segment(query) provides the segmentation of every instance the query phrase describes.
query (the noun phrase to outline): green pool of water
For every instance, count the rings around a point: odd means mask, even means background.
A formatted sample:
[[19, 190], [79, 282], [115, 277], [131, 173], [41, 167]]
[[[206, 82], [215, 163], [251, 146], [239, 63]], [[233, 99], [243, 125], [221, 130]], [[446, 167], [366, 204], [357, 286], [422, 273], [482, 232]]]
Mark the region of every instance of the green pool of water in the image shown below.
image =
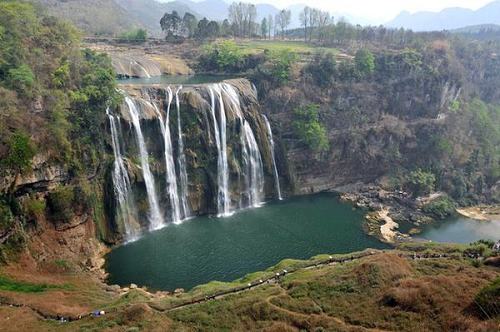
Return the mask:
[[137, 241], [117, 248], [108, 255], [106, 268], [109, 273], [109, 282], [113, 284], [126, 285], [134, 283], [155, 289], [170, 290], [177, 288], [189, 288], [215, 280], [222, 281], [232, 281], [249, 273], [265, 269], [286, 258], [306, 259], [318, 254], [345, 253], [371, 248], [387, 248], [376, 239], [365, 234], [362, 229], [363, 212], [353, 209], [350, 205], [341, 203], [334, 194], [321, 194], [319, 195], [298, 197], [285, 201], [270, 203], [260, 208], [241, 211], [228, 218], [200, 217], [187, 221], [180, 225], [171, 225], [163, 229], [146, 235]]
[[143, 85], [146, 84], [164, 84], [187, 85], [198, 84], [213, 83], [217, 83], [227, 79], [235, 78], [233, 76], [223, 75], [208, 75], [198, 74], [196, 75], [168, 75], [154, 76], [150, 78], [128, 78], [118, 79], [118, 84], [139, 84]]
[[422, 232], [418, 237], [423, 239], [430, 240], [437, 242], [460, 243], [470, 243], [482, 239], [487, 239], [496, 241], [500, 239], [500, 220], [494, 221], [476, 221], [465, 217], [455, 216], [442, 221], [441, 221], [425, 226]]

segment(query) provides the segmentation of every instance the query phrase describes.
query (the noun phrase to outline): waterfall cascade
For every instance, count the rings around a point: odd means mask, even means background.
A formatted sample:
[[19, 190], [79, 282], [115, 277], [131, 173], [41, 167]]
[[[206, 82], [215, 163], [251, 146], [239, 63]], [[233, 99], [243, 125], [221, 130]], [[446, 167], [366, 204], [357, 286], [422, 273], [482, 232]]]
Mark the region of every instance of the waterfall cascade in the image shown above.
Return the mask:
[[125, 99], [127, 104], [132, 124], [135, 130], [139, 152], [140, 161], [146, 189], [149, 206], [149, 213], [150, 229], [154, 230], [162, 227], [164, 223], [159, 207], [154, 178], [151, 172], [149, 164], [149, 158], [140, 122], [138, 111], [134, 102], [128, 95]]
[[123, 160], [123, 150], [120, 142], [119, 131], [116, 125], [120, 126], [120, 122], [114, 116], [110, 114], [108, 109], [106, 112], [109, 118], [114, 158], [113, 170], [112, 177], [113, 175], [114, 190], [118, 205], [118, 211], [124, 225], [126, 238], [129, 240], [134, 240], [140, 235], [140, 228], [137, 222], [137, 211], [134, 200], [129, 176]]
[[177, 183], [177, 179], [175, 170], [175, 166], [173, 156], [173, 151], [169, 124], [170, 110], [173, 98], [173, 94], [171, 89], [169, 86], [166, 90], [166, 100], [167, 106], [164, 125], [165, 131], [163, 132], [164, 140], [164, 151], [165, 157], [166, 175], [167, 191], [170, 202], [171, 210], [171, 219], [175, 224], [181, 221], [180, 207]]
[[178, 158], [177, 156], [179, 174], [180, 184], [180, 200], [182, 212], [182, 216], [185, 220], [190, 215], [189, 208], [187, 203], [188, 195], [188, 181], [186, 167], [186, 160], [184, 152], [184, 147], [182, 131], [179, 92], [182, 88], [182, 86], [177, 89], [175, 96], [176, 102], [177, 115], [178, 145]]
[[[217, 158], [217, 182], [218, 186], [217, 203], [217, 208], [218, 216], [229, 216], [230, 214], [229, 182], [229, 174], [227, 156], [226, 118], [224, 103], [221, 87], [218, 83], [209, 87], [211, 99], [211, 112], [213, 120], [214, 130], [214, 134], [216, 138], [216, 143], [218, 155]], [[217, 121], [215, 107], [214, 90], [217, 92], [219, 101], [219, 124]]]
[[268, 119], [264, 114], [263, 116], [266, 126], [268, 136], [271, 152], [273, 171], [273, 173], [275, 181], [275, 187], [278, 197], [279, 200], [283, 200], [280, 186], [279, 177], [275, 156], [275, 147], [274, 140], [271, 127]]
[[[140, 207], [143, 215], [147, 206], [149, 225], [150, 230], [158, 229], [166, 225], [167, 221], [177, 223], [190, 216], [191, 210], [200, 213], [200, 204], [206, 204], [203, 211], [211, 211], [210, 202], [213, 197], [218, 216], [230, 216], [236, 208], [258, 207], [264, 201], [264, 186], [265, 182], [264, 165], [258, 144], [268, 144], [272, 155], [272, 169], [267, 169], [269, 176], [274, 175], [277, 194], [281, 198], [277, 168], [274, 153], [274, 143], [269, 122], [256, 113], [256, 97], [242, 108], [239, 92], [235, 87], [227, 83], [208, 84], [204, 89], [209, 93], [204, 95], [199, 88], [178, 88], [174, 91], [169, 87], [162, 89], [140, 90], [144, 98], [125, 96], [125, 102], [128, 107], [122, 107], [124, 118], [130, 121], [137, 148], [137, 155], [129, 158], [138, 157], [147, 197], [133, 197], [128, 170], [124, 164], [124, 157], [127, 153], [126, 142], [121, 142], [118, 116], [108, 113], [115, 159], [113, 174], [116, 199], [119, 207], [118, 212], [123, 220], [127, 238], [132, 239], [141, 234], [138, 219], [139, 213], [135, 206]], [[201, 132], [183, 128], [182, 117], [183, 112], [195, 112], [200, 128], [204, 128]], [[189, 145], [190, 167], [194, 167], [192, 184], [188, 182], [187, 163], [185, 152], [184, 129], [189, 140], [188, 144], [194, 141], [201, 145], [193, 147]], [[172, 136], [170, 125], [170, 111], [175, 98], [177, 135]], [[163, 161], [166, 171], [159, 173], [155, 167], [153, 172], [150, 166], [150, 162], [154, 159]], [[158, 139], [153, 135], [159, 129], [157, 136], [161, 138], [161, 151], [155, 143]], [[156, 120], [159, 126], [152, 126], [145, 120]], [[180, 94], [188, 106], [181, 108]], [[156, 183], [165, 183], [165, 186], [156, 187]], [[165, 194], [157, 197], [157, 190]], [[166, 220], [161, 214], [165, 212]], [[256, 136], [254, 130], [260, 134]], [[148, 139], [146, 145], [145, 134]], [[172, 148], [176, 142], [176, 149]]]

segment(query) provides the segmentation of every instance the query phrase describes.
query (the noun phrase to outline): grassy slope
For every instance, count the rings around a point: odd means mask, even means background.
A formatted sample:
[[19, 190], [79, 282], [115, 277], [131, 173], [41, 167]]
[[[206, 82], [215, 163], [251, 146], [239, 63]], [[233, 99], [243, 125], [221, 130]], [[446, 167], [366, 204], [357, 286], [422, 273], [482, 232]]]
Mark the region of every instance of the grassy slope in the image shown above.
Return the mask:
[[[178, 296], [152, 297], [141, 290], [132, 290], [120, 297], [110, 295], [97, 287], [78, 285], [84, 281], [72, 279], [72, 287], [65, 292], [72, 296], [60, 297], [61, 305], [71, 305], [70, 298], [79, 297], [79, 301], [86, 301], [96, 309], [105, 309], [108, 313], [102, 318], [88, 318], [65, 324], [37, 320], [34, 314], [23, 308], [16, 310], [0, 306], [0, 324], [3, 315], [23, 318], [24, 329], [92, 331], [106, 329], [119, 331], [134, 328], [149, 330], [250, 330], [287, 331], [304, 330], [362, 331], [366, 330], [431, 331], [452, 330], [458, 328], [475, 330], [495, 328], [500, 320], [481, 321], [471, 310], [474, 297], [484, 287], [500, 276], [499, 269], [482, 266], [474, 267], [471, 260], [462, 258], [461, 254], [467, 247], [459, 246], [422, 245], [406, 245], [401, 250], [380, 253], [350, 262], [307, 269], [301, 268], [312, 261], [285, 261], [267, 271], [247, 276], [241, 280], [225, 284], [220, 283], [201, 286], [189, 293]], [[194, 297], [237, 286], [266, 276], [282, 269], [299, 268], [276, 283], [266, 284], [252, 289], [195, 305], [172, 310], [173, 305], [188, 301]], [[396, 255], [400, 253], [407, 255], [416, 252], [448, 253], [448, 258], [414, 260]], [[48, 289], [43, 293], [30, 296], [50, 298], [61, 293], [56, 289]], [[12, 292], [0, 292], [1, 297], [13, 297]], [[326, 257], [313, 258], [314, 263]]]
[[291, 41], [269, 40], [242, 40], [237, 42], [237, 44], [244, 53], [251, 54], [260, 53], [267, 49], [271, 51], [290, 50], [299, 54], [304, 55], [310, 55], [321, 50], [328, 51], [333, 53], [337, 53], [337, 50], [334, 48], [318, 47], [298, 41]]

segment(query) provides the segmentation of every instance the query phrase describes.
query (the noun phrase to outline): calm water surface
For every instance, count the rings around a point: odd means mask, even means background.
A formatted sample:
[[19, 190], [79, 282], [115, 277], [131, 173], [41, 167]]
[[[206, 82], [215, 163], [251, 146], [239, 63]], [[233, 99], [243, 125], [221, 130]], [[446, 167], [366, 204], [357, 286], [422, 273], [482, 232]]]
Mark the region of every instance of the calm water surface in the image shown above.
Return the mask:
[[487, 222], [483, 221], [477, 221], [464, 217], [456, 216], [424, 227], [423, 232], [417, 237], [438, 242], [470, 243], [481, 239], [498, 240], [500, 239], [500, 220]]
[[223, 75], [208, 75], [199, 74], [195, 75], [168, 75], [154, 76], [150, 78], [130, 78], [118, 79], [118, 84], [142, 84], [140, 85], [149, 84], [170, 84], [183, 85], [196, 84], [215, 83], [220, 82], [224, 80], [234, 78], [233, 76]]
[[319, 195], [293, 198], [286, 201], [270, 203], [260, 208], [242, 211], [228, 218], [200, 217], [187, 221], [180, 225], [171, 225], [159, 231], [146, 235], [138, 241], [121, 246], [111, 252], [107, 258], [107, 270], [110, 274], [108, 281], [113, 284], [127, 285], [133, 283], [150, 287], [154, 289], [172, 290], [181, 287], [187, 289], [213, 280], [232, 281], [249, 273], [265, 269], [286, 258], [304, 259], [321, 253], [346, 253], [367, 248], [387, 248], [376, 239], [365, 234], [362, 229], [363, 212], [342, 203], [332, 193]]

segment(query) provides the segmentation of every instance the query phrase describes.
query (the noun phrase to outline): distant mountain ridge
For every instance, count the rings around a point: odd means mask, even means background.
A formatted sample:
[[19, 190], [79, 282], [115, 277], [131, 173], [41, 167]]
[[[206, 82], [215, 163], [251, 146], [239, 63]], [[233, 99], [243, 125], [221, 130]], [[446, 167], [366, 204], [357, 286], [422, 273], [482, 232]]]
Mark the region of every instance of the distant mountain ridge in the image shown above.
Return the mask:
[[412, 14], [408, 12], [403, 12], [394, 19], [385, 25], [389, 27], [411, 29], [415, 31], [429, 31], [452, 30], [469, 26], [489, 24], [498, 24], [500, 21], [500, 0], [496, 0], [475, 11], [463, 8], [448, 8], [438, 12], [419, 12]]

